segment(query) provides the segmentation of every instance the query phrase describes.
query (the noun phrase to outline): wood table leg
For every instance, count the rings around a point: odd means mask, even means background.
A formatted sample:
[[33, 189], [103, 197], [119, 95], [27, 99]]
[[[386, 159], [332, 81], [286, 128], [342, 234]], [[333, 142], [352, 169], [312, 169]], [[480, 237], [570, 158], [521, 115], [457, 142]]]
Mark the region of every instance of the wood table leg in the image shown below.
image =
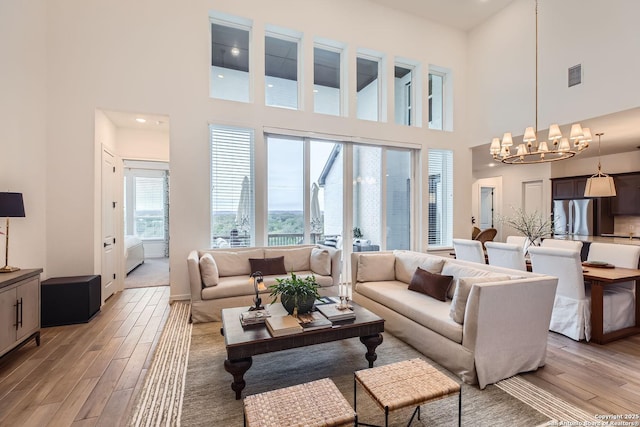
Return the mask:
[[231, 385], [232, 390], [234, 390], [236, 394], [236, 400], [241, 399], [241, 392], [245, 387], [246, 383], [244, 380], [244, 375], [251, 366], [252, 364], [252, 358], [250, 357], [245, 358], [233, 360], [226, 359], [224, 362], [224, 367], [226, 371], [230, 373], [233, 377], [233, 381]]
[[636, 280], [637, 281], [634, 281], [635, 292], [634, 290], [635, 296], [635, 321], [634, 323], [635, 327], [640, 327], [640, 290], [639, 288], [640, 280]]
[[595, 343], [602, 344], [603, 342], [603, 284], [595, 280], [591, 282], [591, 338]]
[[369, 368], [372, 368], [375, 360], [377, 359], [377, 355], [375, 350], [383, 341], [383, 337], [380, 333], [368, 336], [361, 336], [360, 341], [367, 347], [367, 351], [365, 357], [369, 363]]

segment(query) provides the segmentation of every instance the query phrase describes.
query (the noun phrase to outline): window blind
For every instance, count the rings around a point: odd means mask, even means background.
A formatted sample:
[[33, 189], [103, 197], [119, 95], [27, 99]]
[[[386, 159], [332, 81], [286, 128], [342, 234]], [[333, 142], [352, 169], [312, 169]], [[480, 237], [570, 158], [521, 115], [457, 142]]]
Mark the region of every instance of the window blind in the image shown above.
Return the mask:
[[211, 124], [210, 129], [211, 155], [211, 237], [212, 247], [228, 246], [245, 246], [250, 244], [254, 232], [254, 134], [252, 129], [238, 128]]
[[449, 150], [442, 150], [430, 149], [428, 153], [428, 188], [429, 192], [428, 209], [428, 244], [435, 247], [452, 246], [453, 224], [453, 152]]

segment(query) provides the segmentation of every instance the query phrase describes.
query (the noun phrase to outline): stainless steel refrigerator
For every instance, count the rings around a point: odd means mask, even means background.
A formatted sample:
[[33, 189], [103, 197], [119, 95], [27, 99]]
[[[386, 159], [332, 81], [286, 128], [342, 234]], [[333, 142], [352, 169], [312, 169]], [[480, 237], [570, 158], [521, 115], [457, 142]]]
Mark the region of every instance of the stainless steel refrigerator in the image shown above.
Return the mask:
[[593, 199], [576, 199], [572, 200], [553, 200], [554, 235], [593, 235], [594, 231], [594, 203]]

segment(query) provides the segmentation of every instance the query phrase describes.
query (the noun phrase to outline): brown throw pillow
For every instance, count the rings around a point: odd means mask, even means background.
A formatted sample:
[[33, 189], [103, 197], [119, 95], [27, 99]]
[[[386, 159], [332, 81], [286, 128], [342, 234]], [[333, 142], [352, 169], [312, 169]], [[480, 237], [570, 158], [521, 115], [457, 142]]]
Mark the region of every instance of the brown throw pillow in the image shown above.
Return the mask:
[[284, 255], [279, 257], [269, 258], [249, 258], [249, 262], [251, 267], [251, 271], [252, 273], [260, 271], [263, 276], [274, 275], [278, 275], [287, 274], [284, 262]]
[[419, 267], [418, 266], [412, 278], [408, 289], [425, 294], [441, 301], [446, 301], [447, 292], [452, 282], [453, 276], [443, 275], [432, 273]]

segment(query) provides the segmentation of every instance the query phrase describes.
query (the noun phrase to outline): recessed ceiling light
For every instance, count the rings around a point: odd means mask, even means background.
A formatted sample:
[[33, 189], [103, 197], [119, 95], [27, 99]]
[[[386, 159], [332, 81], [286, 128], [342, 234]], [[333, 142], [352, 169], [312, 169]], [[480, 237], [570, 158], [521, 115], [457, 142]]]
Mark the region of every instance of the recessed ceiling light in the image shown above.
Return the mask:
[[494, 163], [490, 163], [489, 162], [488, 167], [494, 167], [497, 165]]
[[318, 93], [319, 92], [318, 89], [314, 89], [313, 91], [314, 93]]
[[146, 123], [146, 119], [142, 118], [136, 118], [136, 120], [135, 118], [136, 122], [141, 123]]
[[275, 86], [272, 84], [268, 84], [267, 86], [268, 88], [272, 88]]
[[236, 47], [233, 47], [231, 50], [231, 54], [234, 56], [238, 56], [240, 54], [240, 50]]
[[220, 74], [218, 74], [217, 77], [221, 79], [225, 78], [224, 77], [224, 75]]

